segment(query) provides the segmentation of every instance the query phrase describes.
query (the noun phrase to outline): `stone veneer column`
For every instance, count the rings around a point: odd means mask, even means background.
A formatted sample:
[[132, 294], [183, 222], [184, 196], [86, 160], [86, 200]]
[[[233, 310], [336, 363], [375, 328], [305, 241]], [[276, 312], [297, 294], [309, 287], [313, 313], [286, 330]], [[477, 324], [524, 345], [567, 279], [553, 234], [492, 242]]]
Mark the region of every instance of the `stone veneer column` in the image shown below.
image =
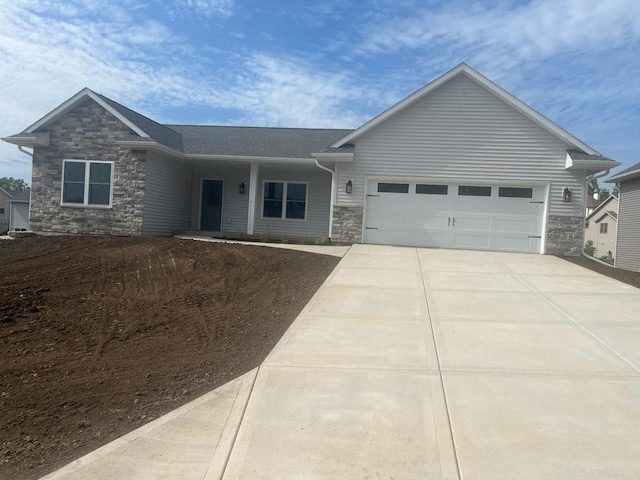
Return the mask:
[[547, 219], [547, 228], [545, 254], [576, 256], [580, 256], [583, 245], [583, 235], [584, 217], [580, 216], [571, 216], [549, 215]]
[[[133, 152], [117, 145], [117, 141], [141, 138], [93, 100], [88, 99], [46, 128], [50, 131], [50, 147], [35, 147], [33, 158], [33, 170], [30, 211], [30, 229], [37, 232], [53, 233], [142, 236], [142, 226], [145, 180], [146, 152]], [[114, 161], [112, 208], [61, 206], [63, 159]]]
[[333, 212], [333, 220], [332, 241], [340, 243], [361, 243], [362, 239], [363, 211], [363, 207], [341, 206], [335, 205]]

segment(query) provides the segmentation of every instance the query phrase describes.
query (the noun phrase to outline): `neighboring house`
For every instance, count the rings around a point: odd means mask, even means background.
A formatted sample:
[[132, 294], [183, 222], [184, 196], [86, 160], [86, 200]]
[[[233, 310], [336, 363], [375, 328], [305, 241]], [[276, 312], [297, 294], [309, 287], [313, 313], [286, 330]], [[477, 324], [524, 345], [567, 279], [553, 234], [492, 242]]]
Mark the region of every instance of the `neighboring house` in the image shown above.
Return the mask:
[[10, 206], [9, 227], [9, 231], [22, 231], [29, 230], [29, 215], [30, 193], [30, 188], [27, 189], [15, 194], [9, 202]]
[[640, 271], [640, 163], [624, 170], [609, 178], [606, 182], [619, 184], [619, 202], [617, 219], [618, 223], [617, 234], [617, 252], [615, 266], [619, 268], [636, 271]]
[[594, 150], [465, 64], [461, 64], [354, 130], [162, 125], [86, 88], [17, 135], [4, 138], [7, 142], [34, 149], [31, 203], [31, 230], [38, 232], [133, 235], [166, 235], [185, 230], [284, 237], [330, 237], [333, 241], [578, 255], [583, 245], [586, 176], [620, 165]]
[[585, 225], [585, 243], [591, 239], [596, 249], [595, 256], [599, 257], [606, 256], [610, 253], [615, 260], [616, 254], [617, 213], [618, 211], [618, 198], [612, 195], [606, 199], [586, 218]]
[[593, 197], [595, 196], [587, 195], [586, 200], [586, 215], [587, 217], [591, 215], [596, 208], [603, 202], [603, 200]]
[[9, 201], [12, 197], [12, 193], [9, 192], [0, 187], [0, 235], [5, 234], [9, 227], [9, 210], [10, 208]]

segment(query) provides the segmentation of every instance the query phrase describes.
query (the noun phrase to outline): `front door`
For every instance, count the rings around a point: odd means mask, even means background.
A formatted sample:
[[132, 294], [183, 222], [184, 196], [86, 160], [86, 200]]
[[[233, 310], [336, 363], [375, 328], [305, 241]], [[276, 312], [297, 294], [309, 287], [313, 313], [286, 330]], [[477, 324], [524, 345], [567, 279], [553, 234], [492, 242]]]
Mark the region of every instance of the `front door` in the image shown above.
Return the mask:
[[203, 180], [202, 187], [201, 213], [200, 224], [200, 230], [207, 231], [221, 231], [223, 189], [223, 180]]

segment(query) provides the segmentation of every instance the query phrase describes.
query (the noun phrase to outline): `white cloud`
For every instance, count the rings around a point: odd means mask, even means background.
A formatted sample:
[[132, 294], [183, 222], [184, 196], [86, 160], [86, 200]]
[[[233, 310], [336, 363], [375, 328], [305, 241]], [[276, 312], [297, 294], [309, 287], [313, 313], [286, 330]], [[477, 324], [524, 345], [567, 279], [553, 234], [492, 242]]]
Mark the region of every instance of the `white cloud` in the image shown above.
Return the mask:
[[176, 16], [195, 15], [207, 17], [207, 18], [216, 16], [225, 17], [229, 17], [233, 15], [234, 9], [234, 0], [173, 0], [173, 1], [168, 8], [169, 14]]
[[323, 71], [320, 67], [306, 64], [298, 59], [257, 54], [245, 61], [245, 73], [238, 77], [232, 89], [234, 101], [246, 113], [239, 121], [247, 124], [327, 128], [347, 128], [357, 126], [365, 120], [363, 116], [345, 108], [345, 104], [363, 94], [362, 88], [346, 75], [331, 70]]

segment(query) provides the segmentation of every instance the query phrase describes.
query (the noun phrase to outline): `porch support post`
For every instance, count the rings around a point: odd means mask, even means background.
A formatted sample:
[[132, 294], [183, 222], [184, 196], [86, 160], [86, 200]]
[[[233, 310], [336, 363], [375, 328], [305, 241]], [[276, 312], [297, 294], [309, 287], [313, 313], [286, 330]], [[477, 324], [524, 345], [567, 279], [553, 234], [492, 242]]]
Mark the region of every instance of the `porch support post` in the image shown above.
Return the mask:
[[254, 226], [256, 207], [256, 199], [258, 179], [259, 167], [257, 163], [251, 163], [250, 171], [249, 188], [248, 220], [247, 227], [247, 234], [252, 235], [254, 232]]

